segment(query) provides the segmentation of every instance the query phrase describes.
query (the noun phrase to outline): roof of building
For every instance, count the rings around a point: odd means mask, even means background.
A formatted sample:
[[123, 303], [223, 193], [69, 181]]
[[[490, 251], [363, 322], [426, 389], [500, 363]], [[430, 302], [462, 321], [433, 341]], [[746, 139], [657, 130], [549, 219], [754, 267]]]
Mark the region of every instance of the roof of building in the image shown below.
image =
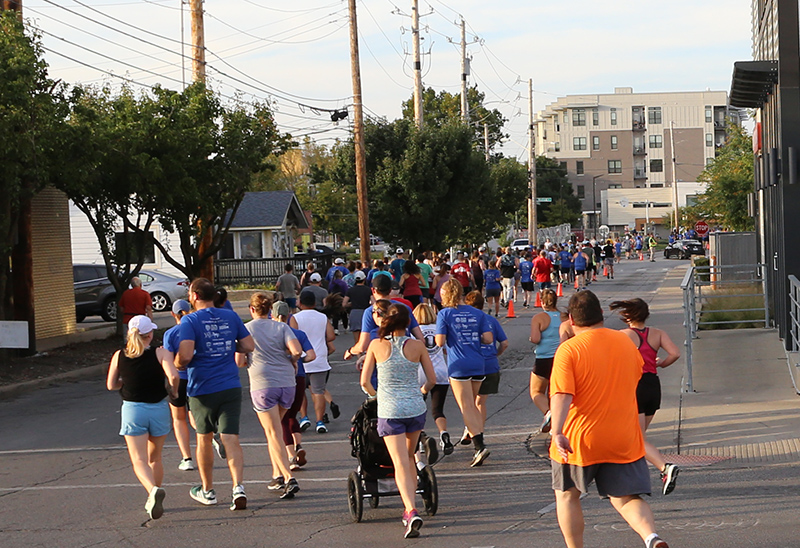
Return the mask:
[[308, 228], [308, 223], [297, 198], [293, 191], [265, 191], [261, 192], [247, 192], [241, 204], [231, 225], [231, 229], [259, 229], [280, 228], [285, 224], [293, 225], [298, 228]]

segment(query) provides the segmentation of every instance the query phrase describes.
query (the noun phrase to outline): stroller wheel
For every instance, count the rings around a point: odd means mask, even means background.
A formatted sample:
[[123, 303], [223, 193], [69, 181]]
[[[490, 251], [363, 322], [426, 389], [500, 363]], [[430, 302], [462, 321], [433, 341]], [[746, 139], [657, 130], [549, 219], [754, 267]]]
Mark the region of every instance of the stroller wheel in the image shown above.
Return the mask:
[[374, 509], [379, 507], [380, 498], [377, 496], [372, 496], [369, 500], [370, 507]]
[[348, 501], [350, 513], [353, 521], [357, 523], [361, 521], [363, 513], [363, 501], [364, 489], [360, 477], [357, 472], [353, 471], [350, 474], [348, 478]]
[[422, 486], [422, 498], [425, 511], [427, 515], [431, 516], [435, 515], [438, 509], [438, 490], [436, 477], [432, 467], [427, 466], [419, 472]]

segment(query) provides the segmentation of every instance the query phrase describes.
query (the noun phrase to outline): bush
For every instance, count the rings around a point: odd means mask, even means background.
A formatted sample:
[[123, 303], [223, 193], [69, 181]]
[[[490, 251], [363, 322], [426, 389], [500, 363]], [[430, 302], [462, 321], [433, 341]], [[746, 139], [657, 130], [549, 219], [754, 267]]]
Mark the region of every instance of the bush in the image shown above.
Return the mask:
[[[750, 296], [761, 291], [761, 286], [756, 284], [750, 284], [743, 286], [705, 292], [701, 310], [698, 316], [698, 322], [736, 321], [736, 323], [731, 323], [712, 325], [699, 325], [697, 329], [702, 330], [736, 329], [758, 327], [759, 323], [763, 324], [765, 316], [763, 296]], [[740, 310], [730, 313], [726, 310]], [[713, 298], [716, 296], [726, 296], [723, 298]]]

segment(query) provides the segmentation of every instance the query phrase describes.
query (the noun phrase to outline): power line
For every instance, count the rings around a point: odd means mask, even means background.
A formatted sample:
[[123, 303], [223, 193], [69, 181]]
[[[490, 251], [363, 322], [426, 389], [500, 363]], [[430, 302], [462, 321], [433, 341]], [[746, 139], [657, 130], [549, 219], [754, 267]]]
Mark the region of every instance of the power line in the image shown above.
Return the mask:
[[[81, 6], [116, 22], [126, 25], [139, 31], [159, 38], [168, 41], [182, 45], [189, 45], [191, 44], [186, 44], [177, 39], [161, 35], [140, 27], [131, 24], [112, 16], [111, 16], [84, 3], [79, 0], [71, 0]], [[45, 2], [56, 5], [52, 0], [48, 0], [44, 0]]]
[[283, 13], [306, 13], [319, 10], [320, 9], [326, 9], [334, 6], [340, 4], [340, 2], [337, 2], [317, 7], [298, 10], [285, 10], [261, 5], [251, 0], [242, 0], [247, 3], [265, 10]]

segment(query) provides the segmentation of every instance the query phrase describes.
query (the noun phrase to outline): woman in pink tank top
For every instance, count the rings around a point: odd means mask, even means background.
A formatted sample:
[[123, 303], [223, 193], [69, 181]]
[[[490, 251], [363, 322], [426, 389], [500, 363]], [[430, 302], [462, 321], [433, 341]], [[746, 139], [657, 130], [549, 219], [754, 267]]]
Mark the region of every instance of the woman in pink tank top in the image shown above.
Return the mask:
[[[663, 330], [645, 326], [645, 322], [649, 315], [649, 308], [646, 302], [639, 298], [612, 302], [610, 306], [611, 310], [619, 310], [622, 318], [630, 327], [622, 330], [638, 348], [644, 361], [642, 377], [637, 388], [637, 397], [640, 425], [644, 434], [652, 421], [656, 412], [660, 408], [661, 388], [656, 369], [666, 367], [677, 361], [680, 356], [679, 348]], [[676, 465], [667, 462], [658, 449], [647, 441], [645, 436], [646, 459], [660, 470], [662, 482], [662, 494], [669, 494], [674, 488], [679, 469]], [[668, 354], [665, 358], [658, 358], [658, 352], [662, 349]]]

